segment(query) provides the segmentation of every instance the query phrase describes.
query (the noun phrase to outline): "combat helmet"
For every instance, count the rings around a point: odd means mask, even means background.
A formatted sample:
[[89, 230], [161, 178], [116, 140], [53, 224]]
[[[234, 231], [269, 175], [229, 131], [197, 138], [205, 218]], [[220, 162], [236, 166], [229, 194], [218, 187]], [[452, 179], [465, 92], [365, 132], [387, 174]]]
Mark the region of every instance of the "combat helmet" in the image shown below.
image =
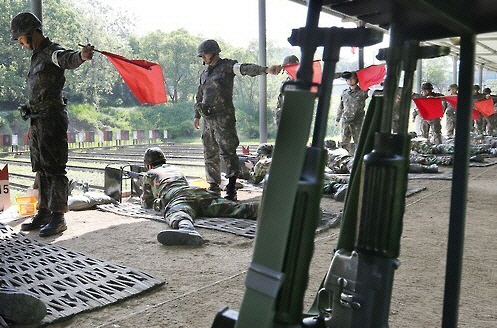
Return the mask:
[[347, 80], [352, 78], [357, 79], [357, 73], [355, 71], [349, 72], [351, 71], [344, 71], [341, 75], [341, 77]]
[[151, 165], [155, 166], [159, 165], [167, 163], [166, 162], [166, 158], [162, 150], [158, 147], [152, 147], [147, 149], [144, 155], [144, 166]]
[[22, 35], [28, 35], [32, 34], [36, 30], [41, 30], [42, 25], [40, 20], [33, 14], [29, 12], [18, 13], [12, 20], [11, 23], [11, 32], [12, 40], [16, 40]]
[[270, 157], [272, 156], [273, 148], [274, 148], [273, 145], [265, 143], [260, 145], [259, 146], [257, 150], [257, 154], [260, 155], [264, 155]]
[[299, 60], [297, 56], [293, 55], [289, 55], [284, 58], [283, 63], [282, 65], [285, 66], [290, 64], [299, 63]]
[[433, 90], [433, 86], [432, 83], [428, 82], [426, 82], [422, 84], [421, 89], [424, 90]]
[[198, 57], [202, 57], [202, 55], [211, 53], [218, 54], [221, 52], [221, 49], [216, 41], [212, 39], [208, 39], [200, 43], [198, 47]]
[[325, 142], [325, 148], [331, 149], [332, 150], [337, 149], [337, 145], [335, 140], [329, 139], [327, 139], [323, 142]]

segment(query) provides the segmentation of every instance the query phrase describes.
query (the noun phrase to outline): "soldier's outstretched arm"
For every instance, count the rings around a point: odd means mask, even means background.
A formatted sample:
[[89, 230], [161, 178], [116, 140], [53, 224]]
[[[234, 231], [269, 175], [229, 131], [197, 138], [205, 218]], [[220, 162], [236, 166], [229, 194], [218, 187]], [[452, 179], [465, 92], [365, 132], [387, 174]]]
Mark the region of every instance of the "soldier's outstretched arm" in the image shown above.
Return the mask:
[[89, 45], [84, 46], [81, 51], [77, 51], [65, 49], [59, 46], [52, 52], [51, 61], [57, 66], [63, 69], [74, 69], [78, 67], [85, 61], [90, 60], [93, 56], [93, 46]]

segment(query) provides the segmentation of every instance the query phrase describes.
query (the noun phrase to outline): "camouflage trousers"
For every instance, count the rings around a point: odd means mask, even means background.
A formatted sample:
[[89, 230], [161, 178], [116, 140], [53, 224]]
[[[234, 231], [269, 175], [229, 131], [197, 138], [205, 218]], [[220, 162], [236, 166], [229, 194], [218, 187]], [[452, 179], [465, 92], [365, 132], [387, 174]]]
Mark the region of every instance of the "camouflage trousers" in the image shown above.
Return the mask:
[[[432, 119], [430, 120], [423, 120], [423, 137], [428, 139], [429, 140], [434, 144], [439, 144], [442, 142], [441, 137], [441, 120], [439, 119]], [[431, 129], [431, 134], [430, 132]]]
[[355, 144], [357, 144], [359, 140], [360, 133], [362, 124], [362, 120], [358, 122], [350, 122], [348, 123], [342, 122], [341, 135], [342, 142], [341, 147], [352, 153], [351, 150], [350, 144], [351, 138], [353, 139]]
[[220, 157], [222, 157], [226, 165], [226, 177], [237, 177], [240, 173], [240, 169], [239, 160], [236, 151], [239, 144], [236, 128], [236, 121], [234, 115], [227, 114], [225, 115], [216, 115], [208, 117], [204, 117], [204, 122], [203, 126], [202, 139], [204, 150], [204, 156], [206, 179], [208, 183], [215, 183], [219, 185], [221, 181]]
[[475, 124], [475, 128], [474, 132], [481, 135], [482, 133], [483, 135], [486, 131], [486, 127], [487, 123], [486, 119], [483, 115], [479, 114], [481, 115], [475, 120], [474, 119]]
[[454, 115], [447, 115], [446, 118], [446, 128], [447, 136], [452, 136], [454, 135], [456, 120], [456, 116]]
[[30, 154], [32, 170], [37, 176], [39, 187], [39, 192], [38, 209], [47, 209], [54, 212], [67, 212], [68, 208], [67, 202], [68, 196], [68, 180], [66, 174], [66, 166], [68, 158], [68, 144], [67, 137], [68, 119], [67, 112], [64, 108], [60, 109], [53, 108], [42, 113], [35, 118], [31, 119], [29, 134]]
[[497, 114], [494, 114], [488, 117], [485, 117], [486, 123], [486, 131], [488, 135], [492, 136], [496, 134], [497, 134]]
[[191, 187], [182, 191], [178, 194], [170, 201], [165, 209], [164, 215], [165, 219], [169, 226], [176, 229], [178, 226], [179, 221], [187, 219], [193, 223], [195, 218], [202, 217], [227, 217], [256, 220], [258, 212], [259, 203], [239, 203], [215, 196], [204, 189], [195, 187]]

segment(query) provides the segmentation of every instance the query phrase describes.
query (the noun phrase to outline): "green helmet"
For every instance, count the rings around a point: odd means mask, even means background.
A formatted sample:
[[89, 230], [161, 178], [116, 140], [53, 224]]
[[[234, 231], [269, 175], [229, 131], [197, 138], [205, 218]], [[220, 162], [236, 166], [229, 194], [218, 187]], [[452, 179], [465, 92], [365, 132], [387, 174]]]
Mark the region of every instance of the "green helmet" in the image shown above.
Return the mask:
[[209, 54], [211, 53], [218, 54], [222, 51], [218, 44], [216, 40], [209, 39], [200, 43], [198, 47], [198, 57], [200, 57], [205, 54]]
[[426, 82], [422, 84], [421, 89], [424, 90], [433, 90], [433, 86], [432, 83], [428, 82]]
[[144, 155], [144, 166], [151, 165], [155, 166], [159, 165], [164, 164], [166, 163], [166, 159], [164, 154], [160, 148], [158, 147], [152, 147], [147, 149]]
[[325, 142], [325, 148], [331, 149], [335, 149], [337, 148], [336, 141], [331, 139], [326, 139]]
[[273, 148], [274, 148], [273, 145], [264, 143], [264, 144], [259, 145], [258, 149], [257, 150], [257, 154], [260, 155], [265, 155], [269, 157], [272, 156]]
[[344, 71], [341, 75], [341, 77], [347, 80], [353, 78], [357, 80], [357, 75], [355, 71]]
[[32, 34], [35, 30], [39, 29], [41, 30], [42, 25], [40, 20], [33, 14], [29, 12], [20, 13], [13, 18], [11, 22], [11, 35], [13, 40], [17, 40], [21, 35], [28, 35]]
[[298, 63], [299, 63], [299, 61], [298, 57], [294, 55], [289, 55], [291, 56], [286, 56], [283, 61], [283, 64], [281, 65], [285, 66], [289, 64]]

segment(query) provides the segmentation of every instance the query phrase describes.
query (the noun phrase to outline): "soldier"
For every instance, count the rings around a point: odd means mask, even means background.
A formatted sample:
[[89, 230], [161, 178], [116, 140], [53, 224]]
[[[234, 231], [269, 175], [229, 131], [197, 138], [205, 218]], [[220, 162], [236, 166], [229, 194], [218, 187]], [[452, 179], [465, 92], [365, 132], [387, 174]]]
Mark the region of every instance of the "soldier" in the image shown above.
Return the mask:
[[368, 93], [359, 88], [357, 76], [355, 72], [345, 72], [341, 75], [345, 78], [349, 88], [343, 91], [337, 114], [335, 126], [342, 122], [341, 133], [342, 142], [341, 146], [348, 151], [351, 152], [350, 142], [353, 137], [354, 143], [358, 143], [361, 128], [365, 114], [365, 101], [368, 97]]
[[226, 198], [230, 200], [236, 200], [236, 179], [240, 172], [239, 160], [236, 151], [239, 141], [236, 130], [235, 109], [233, 103], [233, 84], [235, 75], [244, 75], [255, 76], [265, 74], [277, 75], [281, 70], [281, 66], [277, 65], [266, 67], [253, 64], [240, 64], [235, 60], [219, 58], [221, 50], [216, 40], [204, 40], [198, 47], [198, 55], [207, 66], [200, 75], [200, 82], [196, 96], [194, 124], [195, 129], [199, 129], [200, 118], [203, 118], [202, 140], [204, 148], [206, 179], [210, 185], [209, 190], [220, 195], [221, 174], [220, 169], [220, 155], [224, 159], [226, 166], [226, 176], [229, 180], [226, 190]]
[[[441, 132], [441, 121], [440, 117], [435, 119], [425, 120], [423, 118], [423, 126], [422, 130], [424, 138], [430, 139], [433, 143], [438, 144], [442, 143]], [[436, 97], [443, 96], [442, 94], [433, 92], [433, 86], [430, 82], [426, 82], [422, 84], [422, 95], [414, 95], [413, 98], [418, 97]], [[418, 115], [416, 110], [414, 116]], [[431, 131], [431, 139], [430, 136], [430, 129]]]
[[245, 165], [250, 171], [250, 182], [257, 184], [263, 181], [268, 171], [271, 164], [272, 160], [273, 145], [267, 144], [261, 144], [257, 150], [257, 161], [255, 165], [250, 161], [246, 160]]
[[44, 237], [60, 233], [67, 229], [64, 218], [64, 214], [68, 209], [67, 203], [68, 180], [66, 176], [66, 166], [68, 155], [67, 130], [68, 126], [68, 118], [66, 108], [66, 103], [62, 96], [62, 91], [65, 81], [64, 73], [65, 69], [74, 69], [93, 57], [93, 47], [89, 44], [79, 51], [66, 50], [43, 35], [41, 29], [42, 25], [39, 19], [31, 13], [23, 12], [14, 17], [11, 22], [11, 34], [13, 40], [17, 40], [21, 46], [33, 52], [28, 77], [29, 104], [21, 107], [21, 113], [24, 119], [31, 118], [29, 134], [32, 171], [39, 175], [39, 194], [38, 211], [31, 222], [22, 224], [21, 230], [26, 231], [41, 228], [39, 235]]
[[486, 99], [492, 99], [494, 103], [494, 114], [491, 115], [487, 117], [484, 117], [486, 128], [486, 133], [489, 135], [494, 135], [497, 121], [497, 112], [495, 106], [495, 102], [496, 102], [494, 97], [491, 93], [491, 89], [487, 87], [488, 88], [484, 88], [483, 93], [485, 95]]
[[143, 190], [141, 201], [143, 208], [152, 208], [157, 211], [164, 212], [164, 217], [167, 223], [172, 229], [159, 232], [157, 238], [159, 242], [165, 245], [185, 245], [198, 246], [202, 244], [203, 240], [201, 236], [195, 229], [193, 223], [196, 217], [232, 217], [256, 220], [258, 209], [258, 203], [239, 203], [222, 198], [202, 188], [189, 185], [184, 175], [177, 167], [166, 164], [166, 157], [160, 148], [154, 147], [146, 150], [144, 157], [144, 165], [147, 170], [142, 179]]
[[[485, 121], [484, 116], [480, 113], [478, 113], [478, 117], [477, 118], [473, 120], [473, 131], [478, 134], [482, 135], [485, 131]], [[473, 103], [486, 99], [486, 95], [483, 94], [479, 92], [480, 90], [480, 86], [478, 85], [474, 85], [473, 88]]]
[[[444, 101], [445, 112], [446, 120], [446, 128], [447, 136], [453, 136], [454, 134], [455, 127], [456, 121], [456, 108], [453, 107], [448, 101]], [[449, 90], [449, 95], [457, 95], [458, 91], [458, 85], [456, 84], [451, 84], [449, 87], [448, 92]]]
[[[293, 86], [285, 85], [286, 82], [294, 80], [289, 75], [287, 78], [282, 84], [278, 97], [275, 111], [274, 112], [274, 119], [276, 127], [278, 127], [281, 116], [281, 112], [283, 103], [283, 99], [284, 87], [286, 91], [287, 90], [294, 89], [294, 87]], [[299, 63], [299, 59], [294, 55], [291, 55], [284, 58], [282, 66], [284, 67], [285, 66], [291, 64]]]
[[325, 140], [325, 146], [328, 153], [327, 166], [333, 173], [338, 174], [349, 174], [351, 171], [353, 163], [353, 156], [350, 155], [348, 151], [343, 148], [337, 148], [335, 140]]

